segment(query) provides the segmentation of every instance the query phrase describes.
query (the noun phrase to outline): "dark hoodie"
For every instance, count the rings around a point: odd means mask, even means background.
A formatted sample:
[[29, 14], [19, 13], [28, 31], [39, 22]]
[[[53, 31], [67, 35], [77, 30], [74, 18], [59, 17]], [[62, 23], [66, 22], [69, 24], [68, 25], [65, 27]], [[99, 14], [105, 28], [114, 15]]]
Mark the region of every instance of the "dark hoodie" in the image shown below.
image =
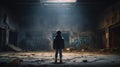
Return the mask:
[[53, 43], [53, 48], [56, 49], [64, 49], [64, 38], [63, 40], [61, 35], [57, 35], [54, 40]]

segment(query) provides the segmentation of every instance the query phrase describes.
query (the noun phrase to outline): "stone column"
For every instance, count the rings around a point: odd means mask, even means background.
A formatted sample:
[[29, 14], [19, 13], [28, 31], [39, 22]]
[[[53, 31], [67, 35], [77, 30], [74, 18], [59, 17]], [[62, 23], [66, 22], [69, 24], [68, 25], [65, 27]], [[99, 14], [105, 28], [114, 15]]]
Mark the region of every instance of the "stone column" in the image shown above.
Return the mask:
[[105, 35], [106, 37], [106, 49], [109, 49], [110, 48], [109, 39], [109, 28], [107, 28], [106, 31]]
[[6, 40], [5, 45], [8, 45], [9, 43], [9, 29], [6, 29]]

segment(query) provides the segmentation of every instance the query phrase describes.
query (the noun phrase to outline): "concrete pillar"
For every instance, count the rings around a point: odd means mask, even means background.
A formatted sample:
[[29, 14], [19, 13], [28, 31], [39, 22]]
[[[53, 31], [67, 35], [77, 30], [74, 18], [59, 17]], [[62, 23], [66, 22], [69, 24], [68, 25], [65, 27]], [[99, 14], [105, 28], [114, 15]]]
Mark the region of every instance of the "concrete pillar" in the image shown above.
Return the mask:
[[6, 32], [6, 40], [5, 45], [8, 45], [9, 43], [9, 29], [7, 27]]
[[106, 49], [109, 49], [110, 48], [109, 39], [109, 28], [107, 28], [106, 31], [105, 35], [106, 37]]

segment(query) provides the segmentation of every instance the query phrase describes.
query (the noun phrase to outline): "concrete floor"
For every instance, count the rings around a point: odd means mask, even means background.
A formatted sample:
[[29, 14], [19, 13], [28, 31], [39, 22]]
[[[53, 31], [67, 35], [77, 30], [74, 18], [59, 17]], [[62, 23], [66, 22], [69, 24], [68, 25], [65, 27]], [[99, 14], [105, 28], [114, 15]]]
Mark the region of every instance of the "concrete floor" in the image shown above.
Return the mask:
[[[85, 52], [71, 52], [73, 53], [65, 52], [63, 54], [63, 63], [61, 64], [57, 63], [59, 64], [55, 64], [53, 63], [54, 61], [54, 52], [21, 52], [17, 53], [11, 52], [3, 52], [5, 53], [0, 53], [0, 65], [3, 67], [9, 67], [10, 65], [16, 67], [109, 67], [107, 66], [112, 67], [120, 67], [120, 57], [119, 55], [105, 54], [97, 54], [96, 52], [96, 54]], [[83, 60], [88, 60], [85, 62], [83, 62]]]

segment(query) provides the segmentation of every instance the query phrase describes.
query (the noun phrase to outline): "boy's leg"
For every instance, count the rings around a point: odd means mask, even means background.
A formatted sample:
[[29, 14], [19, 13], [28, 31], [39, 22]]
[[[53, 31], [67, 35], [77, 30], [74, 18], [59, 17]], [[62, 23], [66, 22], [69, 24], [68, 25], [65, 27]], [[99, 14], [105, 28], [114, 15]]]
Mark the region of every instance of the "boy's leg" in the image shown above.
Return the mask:
[[60, 59], [60, 63], [62, 63], [62, 49], [60, 49], [59, 52]]
[[57, 63], [58, 51], [58, 49], [56, 49], [55, 52], [55, 63]]

